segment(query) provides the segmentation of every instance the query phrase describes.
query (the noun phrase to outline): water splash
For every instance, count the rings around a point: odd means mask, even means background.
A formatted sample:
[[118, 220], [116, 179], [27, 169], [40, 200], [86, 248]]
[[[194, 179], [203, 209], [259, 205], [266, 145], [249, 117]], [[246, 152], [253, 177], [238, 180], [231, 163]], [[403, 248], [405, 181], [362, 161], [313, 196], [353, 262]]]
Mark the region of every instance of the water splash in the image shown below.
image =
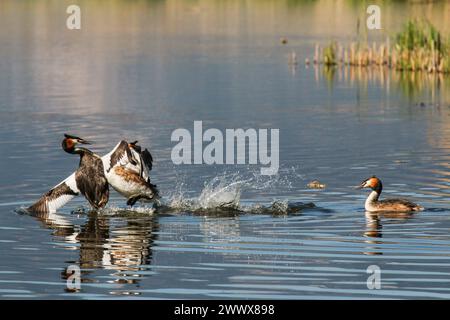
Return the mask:
[[237, 174], [230, 175], [224, 174], [223, 175], [214, 177], [213, 179], [205, 183], [200, 195], [196, 198], [190, 198], [186, 196], [186, 182], [180, 182], [177, 186], [175, 191], [166, 201], [162, 200], [162, 207], [165, 207], [176, 210], [189, 211], [197, 211], [211, 209], [228, 209], [235, 210], [239, 208], [242, 187], [250, 181], [243, 179]]
[[237, 172], [231, 174], [225, 173], [221, 174], [206, 182], [199, 196], [192, 198], [186, 196], [185, 187], [187, 184], [183, 181], [178, 184], [175, 192], [164, 201], [158, 210], [164, 212], [177, 211], [185, 211], [201, 213], [212, 213], [216, 212], [229, 213], [260, 213], [285, 214], [299, 212], [305, 208], [311, 208], [316, 207], [311, 203], [291, 202], [288, 200], [275, 200], [266, 204], [258, 204], [244, 205], [240, 203], [241, 196], [243, 191], [256, 190], [260, 191], [263, 190], [267, 191], [276, 190], [278, 194], [285, 190], [289, 190], [292, 186], [292, 179], [304, 178], [298, 174], [296, 168], [292, 167], [284, 171], [284, 174], [280, 174], [271, 176], [264, 176], [255, 171], [248, 171], [244, 174]]
[[249, 180], [241, 180], [240, 177], [235, 175], [235, 176], [231, 178], [231, 181], [228, 181], [226, 177], [216, 177], [206, 184], [200, 195], [198, 199], [198, 203], [200, 208], [204, 209], [221, 208], [226, 208], [237, 209], [239, 206], [241, 194], [242, 187], [249, 183]]

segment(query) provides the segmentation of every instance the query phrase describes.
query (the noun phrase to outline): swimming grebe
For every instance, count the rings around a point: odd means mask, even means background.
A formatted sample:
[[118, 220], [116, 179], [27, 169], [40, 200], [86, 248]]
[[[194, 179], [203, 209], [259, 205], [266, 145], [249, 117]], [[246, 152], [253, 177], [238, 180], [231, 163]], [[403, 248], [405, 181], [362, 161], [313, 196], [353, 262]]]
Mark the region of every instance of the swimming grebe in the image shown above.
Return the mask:
[[72, 175], [42, 196], [37, 202], [28, 208], [29, 211], [41, 213], [46, 212], [54, 212], [80, 193], [85, 197], [94, 209], [98, 209], [102, 208], [107, 204], [109, 197], [109, 185], [105, 175], [102, 159], [91, 151], [85, 148], [76, 146], [79, 144], [91, 144], [85, 140], [78, 137], [65, 134], [62, 143], [63, 150], [71, 154], [78, 154], [80, 158], [79, 168]]
[[[141, 149], [137, 142], [129, 143], [123, 139], [114, 147], [112, 151], [102, 157], [104, 174], [111, 186], [129, 200], [128, 204], [133, 205], [138, 199], [155, 200], [159, 198], [158, 191], [155, 185], [150, 183], [149, 171], [152, 169], [152, 157], [148, 150], [141, 151]], [[28, 211], [35, 213], [54, 213], [72, 199], [80, 193], [75, 178], [75, 172], [46, 193], [34, 204], [28, 208]]]
[[108, 181], [115, 190], [127, 198], [127, 205], [133, 206], [139, 200], [145, 200], [150, 201], [159, 199], [159, 193], [157, 187], [150, 182], [149, 172], [152, 168], [153, 159], [150, 153], [146, 148], [143, 152], [141, 147], [137, 145], [137, 141], [129, 143], [123, 140], [116, 146], [110, 154], [104, 156], [102, 159], [108, 168], [105, 172]]
[[423, 207], [408, 200], [404, 199], [392, 199], [378, 200], [380, 195], [382, 191], [382, 184], [380, 179], [375, 176], [373, 176], [363, 181], [357, 188], [359, 189], [364, 188], [371, 188], [372, 190], [365, 202], [365, 210], [371, 212], [404, 212], [419, 211], [423, 210]]

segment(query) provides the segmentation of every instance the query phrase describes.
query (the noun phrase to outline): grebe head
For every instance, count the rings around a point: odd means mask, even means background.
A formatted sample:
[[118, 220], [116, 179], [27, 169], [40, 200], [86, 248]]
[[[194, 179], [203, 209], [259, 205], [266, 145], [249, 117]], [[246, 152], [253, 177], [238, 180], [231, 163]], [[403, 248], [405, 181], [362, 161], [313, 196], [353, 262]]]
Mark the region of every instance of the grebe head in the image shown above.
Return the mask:
[[65, 137], [62, 142], [62, 148], [67, 152], [73, 154], [78, 153], [86, 149], [82, 148], [78, 148], [77, 145], [80, 144], [91, 144], [91, 143], [81, 138], [74, 136], [66, 134], [64, 134]]
[[373, 176], [363, 181], [357, 188], [360, 189], [365, 188], [369, 188], [380, 193], [382, 189], [382, 184], [380, 179], [375, 176]]

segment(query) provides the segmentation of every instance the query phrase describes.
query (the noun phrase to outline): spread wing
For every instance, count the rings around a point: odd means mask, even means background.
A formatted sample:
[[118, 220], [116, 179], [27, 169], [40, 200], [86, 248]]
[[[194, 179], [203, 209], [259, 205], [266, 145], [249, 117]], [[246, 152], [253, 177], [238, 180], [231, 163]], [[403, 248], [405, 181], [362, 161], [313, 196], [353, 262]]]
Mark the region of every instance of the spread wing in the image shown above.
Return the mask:
[[77, 187], [75, 179], [75, 173], [74, 173], [43, 195], [40, 199], [28, 208], [28, 211], [35, 213], [54, 213], [68, 202], [74, 197], [78, 195], [80, 191]]
[[125, 165], [130, 164], [135, 166], [139, 165], [133, 155], [128, 143], [124, 139], [115, 146], [111, 152], [102, 157], [103, 164], [106, 172], [108, 173], [113, 168], [118, 165]]
[[126, 167], [135, 170], [147, 181], [150, 182], [150, 177], [149, 173], [152, 169], [153, 161], [153, 157], [147, 149], [142, 150], [142, 149], [138, 144], [137, 146], [137, 141], [129, 144], [131, 152], [133, 156], [137, 161], [136, 167], [129, 163]]

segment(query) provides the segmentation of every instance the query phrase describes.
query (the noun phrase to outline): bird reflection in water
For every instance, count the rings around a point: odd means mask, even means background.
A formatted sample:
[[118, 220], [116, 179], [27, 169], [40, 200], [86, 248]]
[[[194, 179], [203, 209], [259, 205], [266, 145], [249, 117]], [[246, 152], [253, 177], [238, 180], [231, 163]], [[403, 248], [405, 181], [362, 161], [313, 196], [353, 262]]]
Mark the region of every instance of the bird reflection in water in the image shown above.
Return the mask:
[[[75, 225], [62, 215], [56, 214], [48, 214], [34, 215], [37, 219], [43, 223], [45, 227], [54, 230], [53, 235], [61, 239], [67, 244], [74, 244], [67, 249], [78, 250], [79, 254], [79, 261], [67, 261], [68, 265], [78, 265], [81, 270], [81, 283], [91, 283], [96, 282], [88, 276], [98, 269], [115, 270], [112, 274], [113, 280], [107, 282], [114, 284], [132, 284], [137, 285], [144, 275], [142, 271], [146, 270], [152, 261], [152, 247], [159, 229], [159, 225], [155, 216], [151, 215], [134, 215], [115, 213], [114, 216], [103, 213], [98, 213], [93, 211], [88, 213], [86, 222], [80, 226]], [[61, 276], [64, 281], [73, 273], [67, 273], [66, 268], [61, 272]], [[136, 292], [118, 291], [110, 294], [136, 294]]]
[[380, 213], [365, 211], [366, 227], [363, 235], [367, 238], [364, 242], [368, 244], [366, 248], [369, 251], [365, 251], [364, 254], [369, 255], [383, 255], [381, 245], [384, 242], [380, 239], [383, 237], [382, 230], [383, 226], [381, 222], [382, 219], [403, 220], [410, 219], [413, 215], [413, 213], [406, 212], [402, 213], [395, 212], [391, 213], [388, 212], [384, 213]]

